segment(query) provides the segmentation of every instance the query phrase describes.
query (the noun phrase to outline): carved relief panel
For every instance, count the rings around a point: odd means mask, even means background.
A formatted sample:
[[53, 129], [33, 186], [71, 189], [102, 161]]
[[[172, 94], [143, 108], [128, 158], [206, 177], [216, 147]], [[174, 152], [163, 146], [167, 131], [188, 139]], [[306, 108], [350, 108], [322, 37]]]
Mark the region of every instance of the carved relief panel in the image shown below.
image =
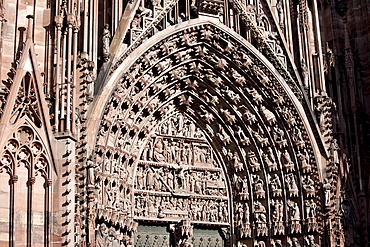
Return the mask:
[[193, 222], [206, 222], [224, 225], [228, 223], [228, 202], [224, 175], [211, 147], [207, 142], [201, 129], [191, 120], [183, 114], [178, 112], [164, 120], [158, 127], [144, 148], [137, 166], [135, 180], [134, 192], [135, 196], [134, 217], [138, 220], [160, 220], [168, 221], [182, 219], [189, 219]]

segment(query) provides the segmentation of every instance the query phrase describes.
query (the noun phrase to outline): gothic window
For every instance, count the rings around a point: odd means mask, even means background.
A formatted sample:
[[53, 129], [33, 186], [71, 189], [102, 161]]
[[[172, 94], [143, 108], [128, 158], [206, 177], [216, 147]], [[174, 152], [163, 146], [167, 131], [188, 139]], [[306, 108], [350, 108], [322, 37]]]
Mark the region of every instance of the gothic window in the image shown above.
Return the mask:
[[2, 210], [1, 214], [3, 227], [1, 227], [1, 237], [0, 241], [8, 241], [16, 244], [23, 244], [28, 242], [35, 246], [43, 246], [48, 241], [49, 233], [48, 217], [49, 205], [48, 199], [49, 195], [50, 177], [50, 167], [47, 152], [38, 135], [29, 126], [22, 126], [16, 131], [8, 141], [1, 155], [0, 161], [1, 181], [7, 181], [0, 184], [1, 201], [0, 206]]

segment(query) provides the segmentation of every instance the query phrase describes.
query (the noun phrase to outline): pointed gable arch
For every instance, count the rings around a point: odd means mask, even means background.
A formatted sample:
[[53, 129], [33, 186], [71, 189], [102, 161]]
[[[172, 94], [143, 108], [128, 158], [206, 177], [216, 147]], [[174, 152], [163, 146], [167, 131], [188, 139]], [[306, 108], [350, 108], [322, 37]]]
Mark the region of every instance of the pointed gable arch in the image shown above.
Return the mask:
[[[43, 90], [44, 83], [38, 68], [37, 56], [35, 51], [30, 28], [31, 30], [32, 22], [30, 18], [27, 36], [18, 65], [14, 72], [14, 76], [7, 95], [3, 113], [0, 117], [0, 125], [1, 123], [0, 133], [5, 137], [7, 133], [13, 132], [6, 128], [15, 128], [21, 123], [27, 121], [28, 124], [33, 125], [45, 143], [49, 155], [52, 155], [52, 152], [49, 140], [51, 137], [52, 128], [50, 122], [49, 108], [45, 99], [44, 88]], [[2, 141], [7, 138], [2, 138], [0, 141], [0, 146], [3, 146]]]
[[[140, 46], [125, 58], [130, 63], [122, 63], [112, 74], [96, 103], [105, 107], [95, 109], [91, 116], [99, 118], [95, 125], [92, 119], [89, 131], [97, 134], [88, 136], [96, 139], [87, 142], [95, 144], [93, 153], [96, 170], [88, 169], [96, 175], [95, 186], [97, 192], [96, 215], [91, 218], [99, 227], [117, 229], [133, 237], [135, 229], [131, 226], [147, 221], [147, 215], [141, 213], [148, 200], [158, 207], [153, 211], [159, 210], [156, 193], [140, 186], [140, 179], [144, 170], [159, 174], [161, 169], [172, 169], [175, 176], [180, 176], [180, 171], [192, 170], [186, 174], [197, 177], [194, 166], [180, 164], [174, 165], [162, 157], [166, 147], [173, 153], [188, 152], [189, 143], [184, 140], [181, 144], [171, 144], [173, 149], [167, 147], [177, 138], [160, 133], [159, 127], [171, 114], [178, 116], [184, 114], [195, 122], [206, 138], [208, 147], [212, 149], [212, 156], [216, 157], [223, 173], [228, 199], [218, 203], [228, 205], [227, 219], [221, 222], [217, 221], [211, 224], [228, 227], [232, 236], [227, 241], [249, 244], [264, 241], [265, 236], [287, 244], [293, 241], [303, 242], [311, 238], [318, 240], [320, 196], [320, 190], [315, 184], [321, 184], [321, 155], [306, 114], [300, 101], [302, 96], [301, 92], [293, 92], [295, 83], [287, 72], [274, 67], [261, 52], [226, 27], [208, 20], [196, 20], [172, 29], [168, 29], [147, 41], [151, 46]], [[170, 221], [178, 218], [165, 210], [163, 214], [152, 214], [152, 221]], [[130, 202], [125, 211], [129, 217], [110, 219], [109, 214], [120, 214], [119, 204]], [[187, 203], [193, 205], [202, 200], [208, 196], [193, 192]], [[148, 149], [162, 158], [148, 160], [140, 160]], [[202, 225], [207, 216], [197, 216], [191, 218], [191, 224]], [[118, 176], [122, 171], [127, 179], [117, 178], [114, 183], [107, 178]], [[178, 118], [172, 125], [179, 129], [184, 127]], [[128, 193], [113, 192], [122, 186]], [[198, 152], [199, 145], [192, 144], [192, 150]], [[162, 190], [161, 193], [172, 193], [176, 198], [176, 193]], [[166, 204], [167, 199], [160, 199]]]
[[[4, 109], [0, 118], [0, 170], [9, 173], [8, 183], [3, 183], [0, 189], [8, 192], [9, 207], [6, 211], [9, 221], [9, 227], [7, 233], [10, 244], [15, 245], [27, 243], [34, 245], [46, 245], [50, 238], [50, 215], [51, 203], [50, 199], [52, 182], [55, 177], [55, 168], [51, 145], [51, 129], [48, 109], [43, 90], [43, 81], [38, 68], [37, 58], [31, 33], [32, 21], [29, 17], [27, 36], [17, 68], [13, 71], [14, 75], [9, 86]], [[24, 220], [15, 224], [16, 217]]]

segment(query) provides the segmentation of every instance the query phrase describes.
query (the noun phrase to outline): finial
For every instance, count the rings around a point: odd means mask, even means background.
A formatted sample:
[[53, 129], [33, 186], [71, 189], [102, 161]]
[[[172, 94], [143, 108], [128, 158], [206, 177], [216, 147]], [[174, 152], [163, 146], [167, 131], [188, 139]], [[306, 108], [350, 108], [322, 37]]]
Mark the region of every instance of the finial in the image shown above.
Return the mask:
[[28, 20], [27, 36], [25, 37], [28, 39], [32, 39], [32, 35], [33, 23], [34, 16], [32, 15], [28, 15], [26, 16]]

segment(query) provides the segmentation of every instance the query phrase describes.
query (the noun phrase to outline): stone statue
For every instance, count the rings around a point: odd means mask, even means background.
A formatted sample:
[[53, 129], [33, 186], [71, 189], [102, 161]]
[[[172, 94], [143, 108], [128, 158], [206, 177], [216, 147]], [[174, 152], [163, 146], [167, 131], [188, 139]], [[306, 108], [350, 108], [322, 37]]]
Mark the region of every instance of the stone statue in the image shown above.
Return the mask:
[[292, 160], [291, 161], [291, 157], [287, 149], [285, 149], [281, 156], [282, 162], [287, 172], [290, 172], [295, 170], [294, 168], [294, 164]]
[[337, 140], [335, 139], [333, 139], [330, 144], [330, 155], [332, 159], [332, 162], [335, 164], [339, 164], [339, 158], [338, 153], [339, 147], [337, 143]]
[[[271, 151], [271, 153], [268, 154], [265, 154], [267, 153], [262, 153], [262, 157], [265, 164], [269, 169], [270, 172], [276, 171], [278, 168], [277, 169], [277, 164], [275, 160], [274, 159], [271, 148], [269, 146], [269, 152]], [[271, 156], [272, 156], [273, 160], [270, 159]], [[272, 155], [270, 155], [269, 154], [270, 154]]]
[[104, 222], [98, 226], [98, 230], [96, 230], [96, 235], [95, 239], [96, 245], [98, 247], [106, 247], [107, 245], [107, 241], [108, 235], [107, 228]]
[[252, 175], [253, 182], [254, 188], [254, 194], [255, 194], [257, 199], [261, 198], [265, 198], [265, 191], [263, 187], [264, 183], [262, 179], [261, 179], [259, 175]]
[[318, 226], [316, 220], [316, 210], [317, 206], [313, 199], [305, 201], [306, 215], [308, 226], [308, 230], [309, 232], [317, 230]]
[[106, 63], [109, 60], [110, 56], [110, 46], [111, 34], [109, 30], [109, 24], [105, 24], [102, 36], [103, 52], [103, 58]]
[[280, 235], [284, 234], [283, 214], [283, 205], [282, 201], [277, 200], [273, 200], [272, 199], [271, 204], [274, 208], [273, 214], [272, 217], [273, 225], [273, 229], [274, 235]]
[[243, 171], [244, 169], [243, 163], [240, 160], [238, 153], [235, 151], [232, 156], [233, 166], [236, 172]]
[[289, 200], [288, 200], [287, 204], [289, 208], [289, 219], [291, 228], [290, 229], [290, 233], [292, 234], [297, 233], [301, 233], [300, 215], [300, 211], [297, 203], [293, 201]]
[[299, 151], [298, 150], [297, 157], [300, 163], [301, 168], [304, 174], [305, 173], [309, 173], [311, 172], [310, 157], [306, 150], [304, 150], [304, 154]]
[[276, 123], [276, 118], [274, 114], [264, 106], [262, 105], [261, 104], [260, 110], [264, 116], [266, 121], [271, 125], [275, 123]]
[[235, 131], [235, 135], [239, 137], [240, 141], [240, 144], [243, 146], [248, 146], [250, 145], [250, 141], [249, 137], [247, 137], [241, 127], [238, 124], [237, 129], [237, 131]]
[[278, 175], [279, 174], [274, 174], [274, 176], [269, 178], [271, 179], [269, 180], [271, 187], [273, 197], [278, 197], [282, 196], [282, 192], [280, 179]]
[[332, 186], [327, 178], [324, 180], [323, 189], [324, 187], [325, 202], [325, 206], [328, 207], [330, 206], [331, 197], [330, 199], [331, 191]]
[[265, 207], [263, 206], [261, 202], [257, 201], [254, 202], [255, 216], [255, 222], [257, 230], [257, 236], [267, 236], [268, 232], [267, 224], [266, 211]]
[[94, 186], [95, 180], [94, 175], [94, 171], [95, 165], [92, 157], [88, 157], [90, 158], [87, 160], [86, 168], [87, 166], [87, 185], [90, 186]]
[[245, 106], [243, 105], [244, 106], [240, 106], [239, 108], [243, 113], [242, 115], [243, 117], [250, 125], [256, 122], [257, 120], [256, 116]]
[[305, 240], [308, 247], [320, 247], [318, 246], [320, 245], [315, 243], [315, 237], [313, 235], [309, 235], [305, 237]]
[[259, 163], [257, 158], [255, 154], [252, 150], [250, 150], [247, 152], [247, 156], [251, 167], [252, 168], [252, 172], [259, 171], [260, 171], [261, 167], [260, 169], [260, 163]]
[[287, 140], [285, 139], [285, 135], [283, 130], [276, 126], [274, 126], [273, 129], [273, 136], [274, 140], [279, 147], [280, 148], [286, 147], [287, 145]]
[[163, 154], [163, 140], [160, 138], [159, 138], [154, 145], [153, 155], [155, 160], [159, 162], [164, 162], [165, 160], [165, 158]]
[[286, 184], [288, 188], [290, 198], [291, 197], [298, 197], [298, 193], [299, 193], [298, 187], [295, 180], [295, 176], [292, 174], [286, 174], [285, 177]]
[[303, 188], [305, 191], [308, 197], [313, 197], [315, 195], [315, 191], [314, 182], [311, 178], [310, 175], [304, 175], [306, 176], [302, 176], [302, 182]]

